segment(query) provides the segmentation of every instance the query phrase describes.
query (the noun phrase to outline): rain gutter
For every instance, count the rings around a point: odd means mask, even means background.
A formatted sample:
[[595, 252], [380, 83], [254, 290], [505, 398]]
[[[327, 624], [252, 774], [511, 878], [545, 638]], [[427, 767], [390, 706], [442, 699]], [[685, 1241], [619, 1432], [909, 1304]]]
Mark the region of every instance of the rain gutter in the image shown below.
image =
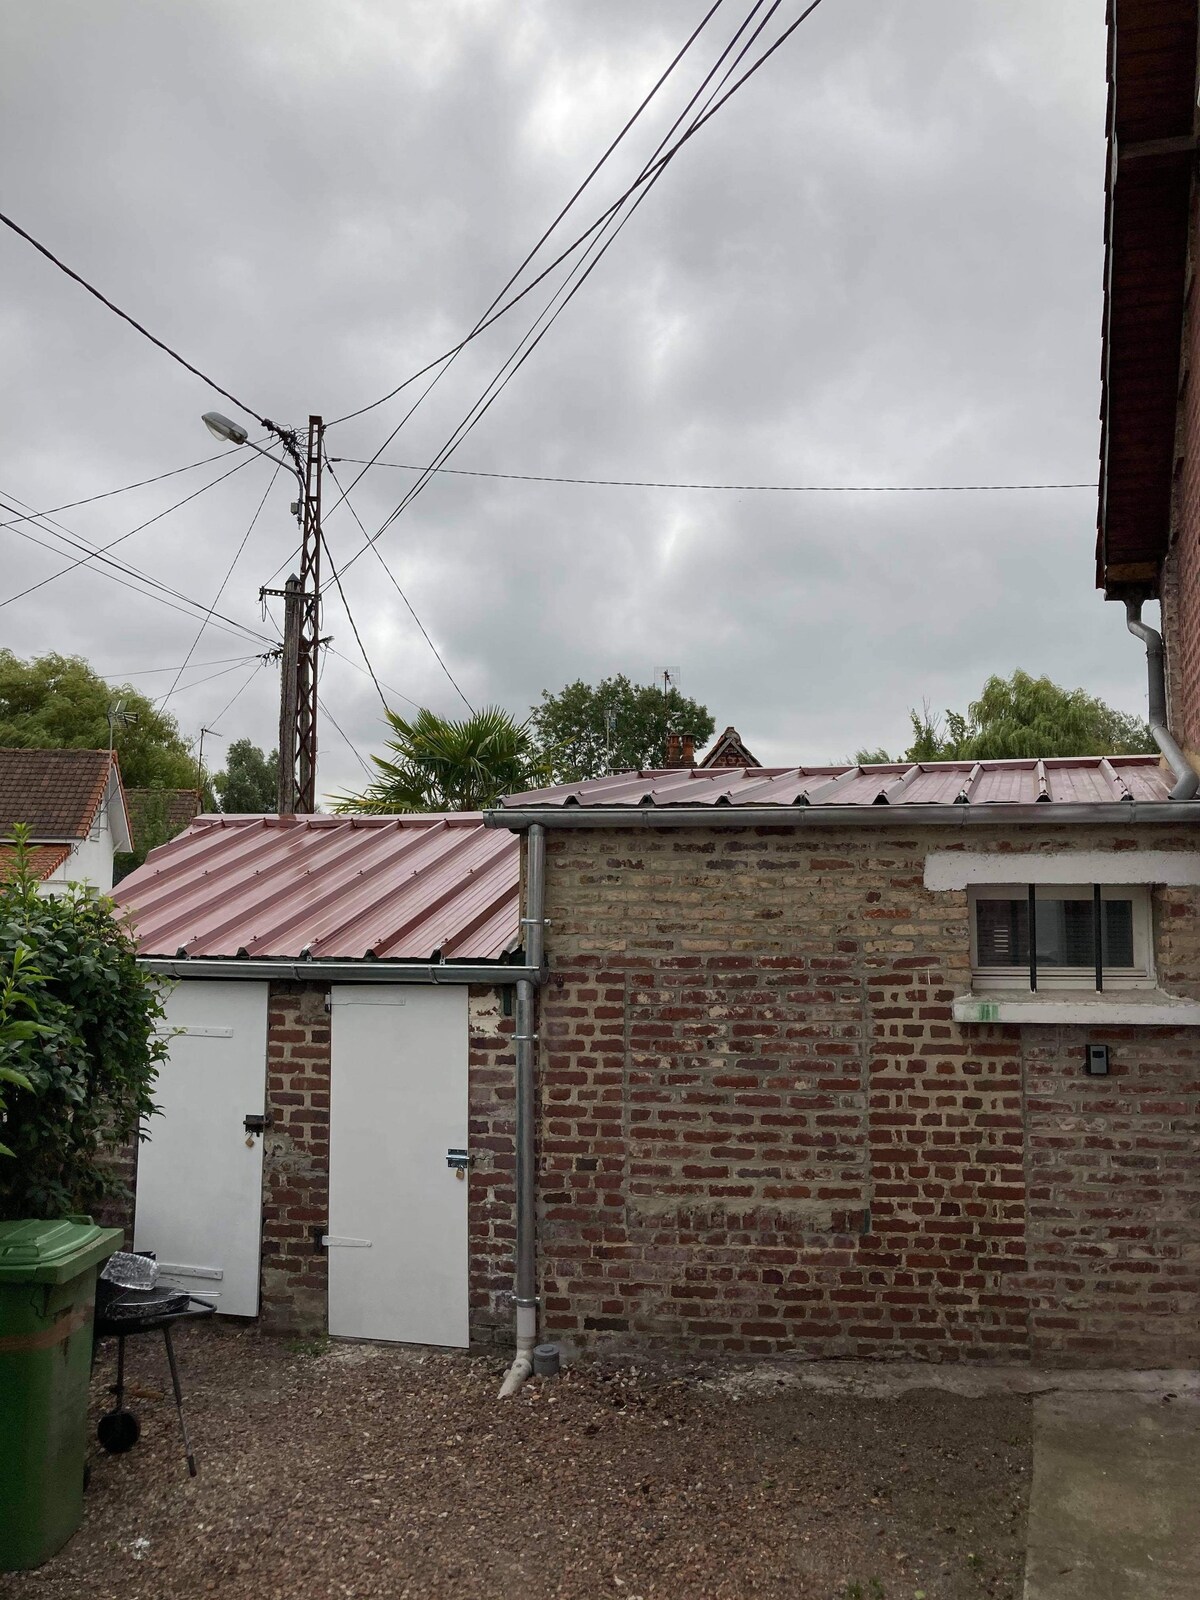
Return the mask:
[[1148, 721], [1151, 732], [1177, 780], [1170, 793], [1171, 801], [1190, 801], [1200, 786], [1200, 775], [1194, 770], [1167, 727], [1167, 715], [1163, 642], [1161, 634], [1141, 620], [1142, 599], [1126, 598], [1127, 629], [1142, 641], [1146, 648], [1148, 679]]
[[391, 983], [509, 985], [529, 981], [534, 971], [529, 965], [494, 963], [449, 963], [445, 962], [395, 963], [375, 959], [343, 960], [218, 957], [167, 958], [155, 956], [141, 956], [138, 965], [156, 975], [174, 979], [229, 979], [363, 983]]
[[610, 807], [567, 806], [548, 808], [515, 808], [486, 812], [485, 826], [521, 832], [534, 826], [550, 828], [783, 828], [930, 827], [968, 829], [981, 826], [1138, 825], [1187, 822], [1200, 823], [1200, 806], [1182, 798], [1167, 801], [1067, 802], [1046, 801], [1012, 805], [956, 803], [939, 805], [887, 804], [825, 806], [783, 805], [645, 805]]

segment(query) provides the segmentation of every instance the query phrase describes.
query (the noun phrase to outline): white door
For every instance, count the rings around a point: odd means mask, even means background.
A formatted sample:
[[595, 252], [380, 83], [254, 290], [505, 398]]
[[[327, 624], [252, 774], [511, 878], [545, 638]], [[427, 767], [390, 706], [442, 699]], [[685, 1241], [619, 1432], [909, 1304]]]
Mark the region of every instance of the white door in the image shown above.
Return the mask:
[[448, 1152], [466, 1152], [468, 1117], [468, 1029], [466, 988], [407, 985], [334, 986], [331, 993], [332, 1049], [328, 1262], [330, 1335], [462, 1347], [468, 1344], [467, 1171], [447, 1165]]
[[245, 1129], [245, 1117], [264, 1115], [267, 1030], [267, 986], [266, 982], [184, 980], [167, 997], [164, 1031], [181, 1030], [171, 1038], [169, 1059], [162, 1064], [153, 1097], [163, 1111], [145, 1124], [150, 1138], [139, 1147], [133, 1248], [156, 1252], [160, 1265], [159, 1281], [212, 1301], [221, 1314], [257, 1316], [261, 1233], [263, 1136]]

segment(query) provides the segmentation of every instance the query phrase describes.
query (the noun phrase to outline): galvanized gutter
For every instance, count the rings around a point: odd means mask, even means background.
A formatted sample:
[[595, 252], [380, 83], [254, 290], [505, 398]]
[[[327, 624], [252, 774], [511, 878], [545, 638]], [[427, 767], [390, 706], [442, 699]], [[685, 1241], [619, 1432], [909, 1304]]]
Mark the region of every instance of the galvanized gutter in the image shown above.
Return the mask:
[[537, 969], [524, 964], [427, 962], [394, 963], [383, 960], [343, 960], [217, 957], [174, 958], [139, 956], [138, 965], [155, 975], [176, 979], [228, 979], [293, 981], [304, 982], [510, 985], [536, 980]]
[[1014, 805], [992, 804], [806, 806], [797, 804], [769, 806], [708, 805], [643, 805], [592, 807], [577, 805], [501, 809], [484, 813], [485, 826], [521, 832], [536, 824], [549, 828], [706, 828], [710, 829], [908, 827], [968, 828], [994, 826], [1140, 826], [1158, 823], [1200, 823], [1200, 804], [1185, 800], [1144, 802], [1130, 801], [1106, 803], [1062, 802], [1048, 801]]

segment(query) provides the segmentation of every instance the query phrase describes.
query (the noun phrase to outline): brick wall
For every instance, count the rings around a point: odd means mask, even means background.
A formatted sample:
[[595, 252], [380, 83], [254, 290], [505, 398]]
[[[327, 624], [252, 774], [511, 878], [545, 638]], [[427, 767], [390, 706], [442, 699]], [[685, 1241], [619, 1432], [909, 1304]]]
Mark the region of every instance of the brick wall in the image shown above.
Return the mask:
[[328, 1208], [330, 1069], [330, 1020], [326, 1007], [328, 987], [319, 983], [271, 983], [268, 997], [267, 1114], [271, 1122], [264, 1136], [261, 1318], [265, 1327], [276, 1332], [323, 1332], [327, 1322], [327, 1259], [313, 1239], [313, 1229], [328, 1230]]
[[[1195, 1139], [1200, 1113], [1196, 1038], [1185, 1030], [1132, 1030], [1116, 1039], [1110, 1080], [1081, 1077], [1082, 1031], [955, 1025], [949, 1002], [970, 984], [967, 895], [923, 889], [924, 852], [949, 838], [895, 827], [836, 836], [807, 830], [550, 832], [548, 853], [549, 981], [541, 1020], [540, 1241], [545, 1330], [575, 1342], [655, 1342], [750, 1351], [1171, 1362], [1200, 1355], [1194, 1312], [1200, 1281]], [[1200, 981], [1195, 894], [1171, 890], [1157, 907], [1159, 975], [1185, 993]], [[972, 849], [1179, 848], [1179, 831], [1119, 837], [1050, 828], [1035, 838], [970, 835]]]
[[[1172, 517], [1172, 542], [1162, 577], [1163, 632], [1166, 648], [1170, 724], [1194, 765], [1200, 768], [1200, 295], [1193, 263], [1186, 305], [1176, 446], [1177, 458]], [[1197, 239], [1199, 225], [1194, 206], [1191, 237]]]
[[473, 1343], [511, 1343], [513, 1321], [512, 1296], [515, 1250], [515, 1062], [512, 1040], [515, 1025], [502, 991], [473, 986], [469, 992], [469, 1146], [474, 1160], [469, 1174], [468, 1220], [470, 1259], [470, 1333]]

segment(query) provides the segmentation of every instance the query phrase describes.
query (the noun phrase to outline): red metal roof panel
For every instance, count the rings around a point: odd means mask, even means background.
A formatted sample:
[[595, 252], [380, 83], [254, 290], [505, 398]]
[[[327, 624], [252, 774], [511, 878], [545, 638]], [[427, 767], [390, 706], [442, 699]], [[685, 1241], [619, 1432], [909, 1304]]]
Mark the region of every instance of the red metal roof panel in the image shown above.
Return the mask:
[[119, 884], [113, 897], [132, 913], [143, 955], [230, 956], [345, 959], [430, 959], [439, 949], [446, 959], [494, 960], [518, 945], [519, 840], [506, 832], [485, 829], [478, 813], [392, 817], [199, 817], [178, 837], [151, 853], [144, 865]]
[[608, 808], [691, 806], [796, 806], [910, 808], [967, 804], [973, 808], [1044, 803], [1050, 811], [1057, 804], [1111, 804], [1118, 801], [1165, 802], [1174, 781], [1157, 756], [1102, 757], [999, 761], [744, 769], [672, 769], [619, 774], [506, 797], [501, 809], [559, 808], [565, 806]]

